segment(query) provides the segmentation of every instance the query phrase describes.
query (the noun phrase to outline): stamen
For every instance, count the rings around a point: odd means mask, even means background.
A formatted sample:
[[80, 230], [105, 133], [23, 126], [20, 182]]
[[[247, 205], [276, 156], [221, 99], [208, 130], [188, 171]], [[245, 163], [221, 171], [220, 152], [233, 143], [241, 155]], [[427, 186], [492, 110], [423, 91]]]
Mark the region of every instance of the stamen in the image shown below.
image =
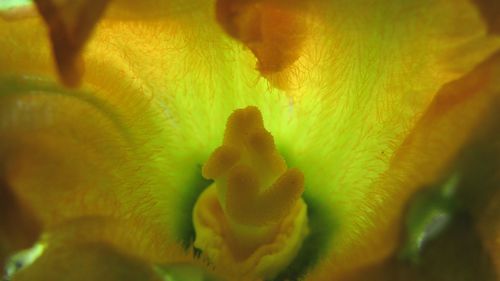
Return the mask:
[[202, 170], [203, 176], [216, 182], [202, 194], [196, 203], [193, 218], [196, 234], [195, 247], [200, 248], [216, 266], [232, 267], [240, 275], [250, 274], [265, 278], [271, 278], [290, 263], [298, 251], [304, 238], [308, 233], [306, 205], [301, 198], [304, 188], [304, 176], [297, 168], [288, 168], [286, 162], [277, 150], [273, 136], [265, 129], [262, 116], [258, 108], [251, 106], [246, 108], [237, 110], [228, 118], [223, 144], [214, 151], [205, 164]]
[[304, 179], [302, 173], [296, 169], [288, 170], [285, 161], [279, 154], [275, 146], [274, 140], [271, 134], [265, 130], [260, 112], [256, 107], [249, 107], [235, 111], [229, 118], [224, 139], [224, 144], [216, 150], [209, 159], [203, 169], [203, 175], [215, 181], [218, 189], [221, 202], [226, 202], [223, 207], [230, 218], [240, 224], [257, 226], [279, 222], [290, 210], [300, 197], [304, 189]]

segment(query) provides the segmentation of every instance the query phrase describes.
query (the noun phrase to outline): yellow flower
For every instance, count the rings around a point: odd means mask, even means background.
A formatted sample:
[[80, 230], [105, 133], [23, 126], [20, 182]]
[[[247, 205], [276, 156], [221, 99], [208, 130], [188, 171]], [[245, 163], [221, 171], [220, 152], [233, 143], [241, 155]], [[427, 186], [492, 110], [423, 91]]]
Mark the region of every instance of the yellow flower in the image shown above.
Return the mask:
[[[15, 275], [13, 280], [53, 280], [63, 275], [68, 280], [160, 280], [158, 271], [176, 272], [160, 265], [183, 264], [187, 273], [208, 272], [227, 280], [294, 279], [317, 280], [370, 280], [369, 269], [396, 255], [407, 206], [418, 190], [441, 182], [456, 170], [463, 174], [470, 168], [460, 156], [465, 147], [476, 147], [478, 130], [497, 126], [500, 86], [500, 42], [497, 7], [484, 1], [301, 1], [297, 0], [137, 1], [38, 1], [38, 12], [28, 4], [11, 1], [14, 8], [1, 7], [0, 30], [0, 258], [3, 264], [8, 256], [40, 240], [43, 252], [35, 262]], [[477, 221], [477, 228], [500, 275], [499, 179], [494, 176], [480, 206], [467, 207]], [[499, 142], [497, 133], [486, 133], [487, 144]], [[263, 195], [255, 191], [263, 186], [276, 191]], [[493, 164], [493, 174], [498, 175], [498, 164]], [[247, 190], [230, 187], [247, 186]]]

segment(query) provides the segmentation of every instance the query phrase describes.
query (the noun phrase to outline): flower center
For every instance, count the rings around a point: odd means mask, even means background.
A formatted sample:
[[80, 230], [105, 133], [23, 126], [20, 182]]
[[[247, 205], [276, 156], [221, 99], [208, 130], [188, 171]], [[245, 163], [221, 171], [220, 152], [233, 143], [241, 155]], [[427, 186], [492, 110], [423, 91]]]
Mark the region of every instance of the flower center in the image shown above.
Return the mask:
[[301, 197], [304, 190], [304, 176], [298, 169], [288, 168], [283, 158], [277, 151], [272, 135], [265, 129], [260, 111], [255, 107], [248, 107], [236, 111], [229, 117], [222, 145], [215, 150], [204, 165], [202, 173], [205, 178], [214, 180], [214, 184], [205, 190], [195, 204], [193, 218], [196, 234], [195, 247], [200, 248], [215, 266], [228, 267], [236, 276], [251, 275], [262, 278], [271, 278], [287, 267], [296, 255], [308, 231], [306, 206]]

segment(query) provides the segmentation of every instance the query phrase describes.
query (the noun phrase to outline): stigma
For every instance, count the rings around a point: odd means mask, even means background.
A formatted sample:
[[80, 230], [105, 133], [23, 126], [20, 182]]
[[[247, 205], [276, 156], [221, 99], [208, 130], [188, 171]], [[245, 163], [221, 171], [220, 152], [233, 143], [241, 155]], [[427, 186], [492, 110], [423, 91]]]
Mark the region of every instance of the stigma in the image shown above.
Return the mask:
[[228, 119], [222, 145], [216, 148], [203, 167], [202, 174], [205, 178], [213, 180], [213, 184], [202, 193], [195, 205], [193, 216], [196, 235], [194, 246], [200, 249], [215, 267], [230, 268], [234, 276], [268, 279], [274, 277], [288, 266], [295, 257], [309, 231], [307, 224], [307, 208], [301, 196], [304, 190], [304, 175], [297, 169], [288, 167], [284, 159], [279, 153], [275, 145], [273, 136], [265, 129], [262, 116], [257, 107], [252, 106], [234, 111]]

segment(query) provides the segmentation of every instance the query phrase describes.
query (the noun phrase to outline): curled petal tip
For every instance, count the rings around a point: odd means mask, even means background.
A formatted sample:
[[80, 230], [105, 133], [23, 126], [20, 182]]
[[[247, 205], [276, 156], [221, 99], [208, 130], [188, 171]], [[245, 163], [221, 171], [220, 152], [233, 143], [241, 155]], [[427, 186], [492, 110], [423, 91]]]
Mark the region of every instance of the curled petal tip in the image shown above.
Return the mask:
[[297, 3], [285, 3], [258, 1], [242, 1], [220, 0], [216, 2], [216, 14], [218, 22], [229, 35], [241, 42], [250, 49], [257, 59], [257, 69], [264, 75], [279, 72], [283, 70], [292, 64], [300, 57], [301, 49], [306, 37], [306, 26], [304, 18], [295, 7]]
[[42, 0], [35, 0], [38, 11], [46, 23], [48, 27], [57, 69], [62, 83], [69, 87], [77, 87], [81, 82], [81, 78], [84, 72], [83, 62], [81, 56], [81, 52], [92, 31], [104, 12], [109, 0], [75, 1], [66, 0], [64, 1]]

